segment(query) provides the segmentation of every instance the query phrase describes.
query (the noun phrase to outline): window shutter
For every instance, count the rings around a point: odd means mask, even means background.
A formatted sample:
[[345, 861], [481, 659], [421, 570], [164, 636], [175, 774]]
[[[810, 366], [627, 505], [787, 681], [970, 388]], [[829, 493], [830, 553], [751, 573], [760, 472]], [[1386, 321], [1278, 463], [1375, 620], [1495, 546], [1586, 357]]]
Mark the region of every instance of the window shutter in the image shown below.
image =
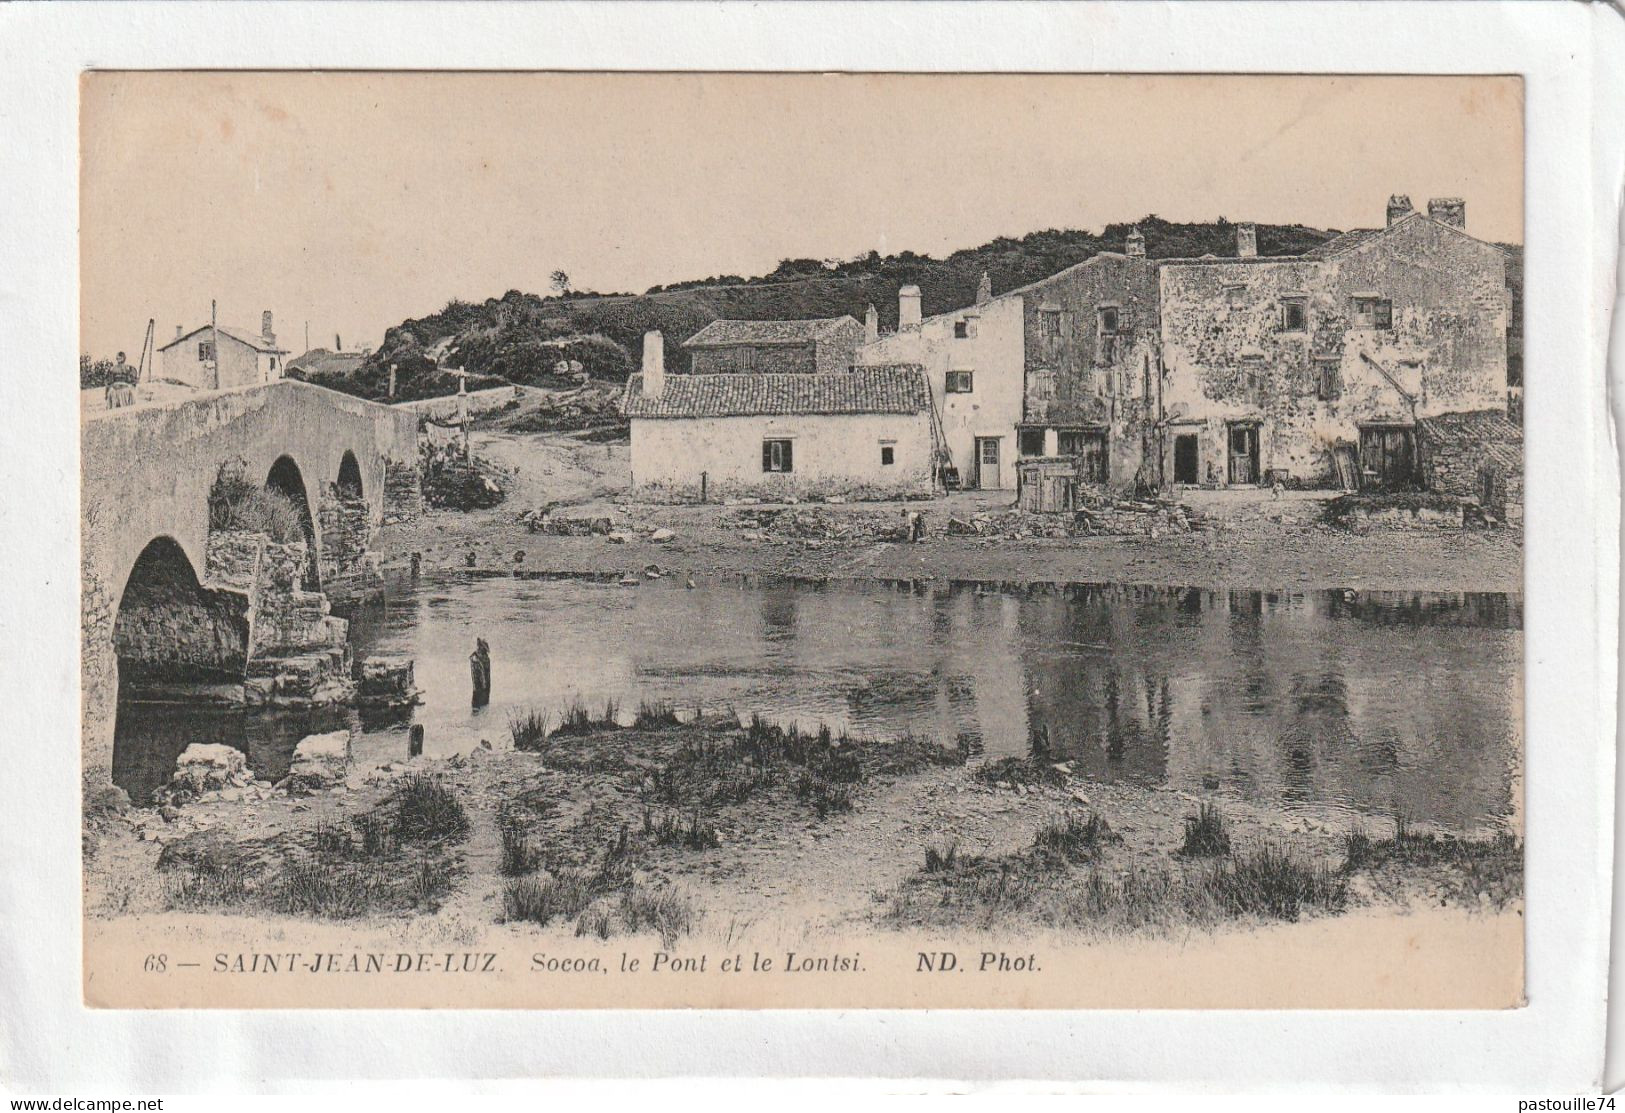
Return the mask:
[[762, 471], [767, 472], [772, 471], [772, 442], [768, 441], [764, 441], [762, 445]]
[[785, 440], [782, 444], [783, 471], [788, 472], [793, 471], [793, 441]]

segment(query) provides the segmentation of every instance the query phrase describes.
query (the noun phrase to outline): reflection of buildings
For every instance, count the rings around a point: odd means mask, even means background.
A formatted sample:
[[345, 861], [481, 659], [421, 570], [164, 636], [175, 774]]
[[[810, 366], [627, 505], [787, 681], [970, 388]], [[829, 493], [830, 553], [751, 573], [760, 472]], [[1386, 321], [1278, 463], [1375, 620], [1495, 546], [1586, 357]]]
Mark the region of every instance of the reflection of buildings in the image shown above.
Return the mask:
[[[1340, 804], [1382, 814], [1395, 812], [1461, 826], [1508, 810], [1508, 764], [1518, 751], [1514, 712], [1517, 639], [1495, 607], [1464, 599], [1451, 624], [1417, 626], [1418, 614], [1401, 599], [1346, 600], [1329, 594], [1074, 587], [1055, 597], [1025, 601], [1020, 642], [1033, 729], [1047, 728], [1054, 749], [1089, 778], [1200, 790], [1215, 783], [1250, 798]], [[1371, 614], [1408, 616], [1406, 624], [1371, 622]]]

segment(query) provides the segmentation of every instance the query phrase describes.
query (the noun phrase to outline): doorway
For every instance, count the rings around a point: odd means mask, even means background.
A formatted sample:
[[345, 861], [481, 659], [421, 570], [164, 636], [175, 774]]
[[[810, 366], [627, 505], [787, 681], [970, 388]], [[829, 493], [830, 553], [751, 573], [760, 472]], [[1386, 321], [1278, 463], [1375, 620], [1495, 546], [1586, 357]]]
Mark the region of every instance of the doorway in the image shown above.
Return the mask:
[[1365, 425], [1360, 427], [1360, 459], [1362, 475], [1362, 487], [1383, 490], [1402, 490], [1416, 487], [1417, 475], [1414, 428], [1408, 425]]
[[977, 469], [977, 487], [984, 490], [1001, 488], [1000, 451], [1000, 438], [996, 437], [975, 437]]
[[1229, 461], [1228, 482], [1232, 485], [1251, 485], [1259, 482], [1259, 425], [1253, 423], [1229, 425]]
[[1174, 482], [1194, 485], [1199, 482], [1199, 457], [1198, 438], [1196, 434], [1179, 434], [1175, 436], [1174, 451]]

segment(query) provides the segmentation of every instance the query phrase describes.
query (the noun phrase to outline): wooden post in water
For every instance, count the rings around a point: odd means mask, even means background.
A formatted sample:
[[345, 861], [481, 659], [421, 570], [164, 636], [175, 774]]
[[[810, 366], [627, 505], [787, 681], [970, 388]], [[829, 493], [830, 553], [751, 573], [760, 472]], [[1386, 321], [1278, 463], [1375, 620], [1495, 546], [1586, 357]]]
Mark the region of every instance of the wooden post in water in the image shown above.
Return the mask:
[[413, 724], [409, 731], [409, 758], [421, 756], [424, 745], [425, 729], [422, 724]]
[[482, 707], [489, 703], [491, 684], [491, 659], [488, 645], [483, 638], [476, 638], [476, 650], [470, 656], [471, 677], [473, 690], [472, 705], [476, 708]]

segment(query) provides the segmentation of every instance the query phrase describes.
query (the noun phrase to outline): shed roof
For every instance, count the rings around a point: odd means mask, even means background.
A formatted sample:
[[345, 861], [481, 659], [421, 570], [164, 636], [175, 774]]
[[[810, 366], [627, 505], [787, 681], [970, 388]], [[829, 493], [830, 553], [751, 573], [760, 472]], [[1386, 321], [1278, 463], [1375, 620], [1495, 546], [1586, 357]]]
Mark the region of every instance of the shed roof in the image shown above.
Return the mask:
[[742, 344], [767, 345], [782, 345], [801, 344], [828, 338], [844, 325], [861, 332], [862, 325], [849, 314], [831, 318], [796, 320], [742, 320], [722, 319], [714, 320], [684, 342], [684, 347], [709, 347]]
[[1509, 469], [1521, 469], [1523, 465], [1523, 433], [1521, 427], [1509, 419], [1502, 410], [1480, 410], [1441, 414], [1423, 418], [1418, 421], [1422, 435], [1430, 444], [1434, 452], [1462, 452], [1480, 454]]
[[856, 368], [849, 372], [816, 374], [667, 374], [662, 392], [653, 398], [642, 393], [643, 374], [630, 376], [622, 402], [622, 413], [629, 418], [667, 419], [760, 416], [880, 414], [913, 414], [927, 412], [930, 405], [929, 390], [920, 364], [903, 364]]

